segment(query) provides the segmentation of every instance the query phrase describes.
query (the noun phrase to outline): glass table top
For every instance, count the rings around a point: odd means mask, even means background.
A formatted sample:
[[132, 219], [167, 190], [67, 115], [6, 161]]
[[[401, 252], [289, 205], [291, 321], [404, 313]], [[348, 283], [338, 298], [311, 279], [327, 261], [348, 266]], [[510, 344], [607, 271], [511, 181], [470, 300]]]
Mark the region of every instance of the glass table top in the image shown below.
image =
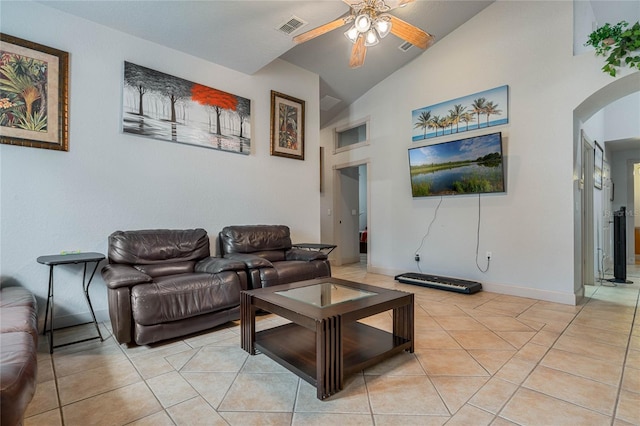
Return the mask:
[[377, 293], [349, 287], [328, 282], [303, 287], [280, 291], [276, 291], [275, 294], [320, 307], [326, 307], [340, 303], [377, 295]]

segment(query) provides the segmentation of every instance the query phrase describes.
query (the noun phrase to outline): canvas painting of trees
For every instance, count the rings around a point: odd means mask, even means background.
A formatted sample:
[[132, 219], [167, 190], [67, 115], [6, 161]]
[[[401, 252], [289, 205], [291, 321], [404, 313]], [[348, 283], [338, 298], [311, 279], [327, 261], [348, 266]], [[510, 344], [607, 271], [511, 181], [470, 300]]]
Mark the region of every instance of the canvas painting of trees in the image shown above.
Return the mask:
[[67, 151], [67, 87], [68, 53], [0, 33], [0, 139], [1, 143]]
[[416, 142], [426, 139], [507, 124], [509, 120], [508, 113], [508, 85], [492, 89], [434, 105], [418, 109], [412, 111], [412, 121], [413, 125], [412, 140]]
[[249, 99], [128, 62], [124, 63], [123, 112], [123, 132], [130, 133], [162, 140], [181, 143], [248, 155], [251, 147], [250, 142], [251, 126], [250, 121], [251, 103]]

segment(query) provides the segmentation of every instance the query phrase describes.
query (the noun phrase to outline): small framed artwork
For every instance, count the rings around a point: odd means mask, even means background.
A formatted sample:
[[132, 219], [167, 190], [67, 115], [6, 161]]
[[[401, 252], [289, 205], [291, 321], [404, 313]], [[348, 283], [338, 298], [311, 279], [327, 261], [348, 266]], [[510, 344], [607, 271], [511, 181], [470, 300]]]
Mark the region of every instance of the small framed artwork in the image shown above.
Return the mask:
[[271, 155], [284, 157], [301, 160], [304, 160], [304, 142], [305, 102], [287, 95], [273, 91], [271, 91]]
[[595, 141], [595, 146], [594, 150], [595, 154], [594, 169], [594, 187], [598, 189], [602, 189], [603, 177], [603, 150], [601, 146]]
[[5, 144], [64, 151], [68, 151], [68, 53], [63, 51], [0, 33], [0, 143]]

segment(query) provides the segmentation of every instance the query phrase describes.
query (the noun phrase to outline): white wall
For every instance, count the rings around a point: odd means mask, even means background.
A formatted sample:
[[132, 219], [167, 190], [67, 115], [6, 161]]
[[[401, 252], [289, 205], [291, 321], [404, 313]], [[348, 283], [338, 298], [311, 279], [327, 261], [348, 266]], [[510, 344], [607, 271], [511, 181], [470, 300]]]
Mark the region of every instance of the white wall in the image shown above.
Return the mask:
[[[69, 153], [6, 145], [0, 146], [1, 181], [0, 270], [3, 285], [19, 284], [35, 292], [44, 311], [49, 268], [36, 262], [37, 256], [73, 250], [107, 252], [107, 235], [116, 230], [155, 228], [205, 228], [213, 238], [222, 227], [233, 224], [279, 223], [291, 226], [293, 241], [318, 242], [320, 233], [318, 182], [319, 152], [319, 76], [278, 60], [251, 76], [136, 38], [57, 11], [39, 3], [2, 1], [2, 33], [70, 52], [70, 112]], [[247, 156], [122, 134], [120, 125], [123, 64], [124, 60], [251, 99], [251, 155]], [[269, 156], [270, 89], [307, 101], [305, 161]], [[79, 267], [64, 266], [56, 269], [56, 316], [60, 325], [89, 314], [81, 292]], [[100, 317], [104, 318], [107, 306], [105, 285], [98, 275], [91, 287], [92, 302]]]
[[[370, 116], [371, 146], [327, 157], [325, 172], [333, 165], [370, 158], [369, 180], [371, 187], [369, 218], [370, 263], [372, 271], [389, 274], [415, 270], [414, 255], [434, 215], [439, 198], [411, 199], [406, 149], [411, 147], [411, 110], [504, 85], [510, 85], [509, 124], [498, 129], [503, 132], [507, 167], [507, 194], [483, 195], [479, 251], [481, 268], [485, 266], [484, 253], [492, 250], [491, 268], [483, 274], [476, 265], [476, 239], [478, 215], [478, 196], [445, 197], [435, 222], [421, 252], [421, 270], [436, 274], [481, 281], [487, 290], [573, 304], [581, 291], [575, 286], [574, 241], [579, 241], [574, 228], [574, 212], [580, 210], [573, 193], [576, 187], [573, 112], [578, 105], [596, 90], [610, 83], [611, 78], [600, 71], [600, 62], [590, 53], [573, 57], [572, 1], [497, 1], [415, 60], [371, 90], [354, 104], [347, 113], [321, 132], [321, 144], [330, 147], [332, 127]], [[333, 221], [323, 217], [323, 241], [334, 234]], [[323, 211], [331, 205], [327, 194], [321, 199]], [[431, 142], [440, 142], [451, 138], [441, 137]]]
[[631, 138], [640, 138], [640, 87], [638, 92], [626, 96], [607, 106], [604, 110], [604, 115], [603, 119], [605, 128], [605, 134], [604, 136], [606, 141], [613, 141]]

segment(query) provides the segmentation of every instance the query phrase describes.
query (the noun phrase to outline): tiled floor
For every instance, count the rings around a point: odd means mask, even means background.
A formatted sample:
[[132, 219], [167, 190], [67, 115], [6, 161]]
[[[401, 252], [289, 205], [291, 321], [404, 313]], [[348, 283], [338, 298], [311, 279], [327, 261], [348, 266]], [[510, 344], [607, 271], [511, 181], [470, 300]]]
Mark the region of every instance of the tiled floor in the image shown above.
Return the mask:
[[[263, 355], [250, 356], [240, 348], [238, 322], [190, 338], [148, 347], [128, 347], [118, 345], [112, 338], [57, 348], [52, 358], [46, 351], [46, 339], [42, 337], [37, 392], [26, 413], [25, 425], [127, 425], [302, 425], [511, 425], [640, 425], [640, 320], [636, 319], [640, 286], [640, 265], [628, 267], [627, 275], [635, 284], [612, 287], [603, 285], [587, 287], [588, 298], [577, 307], [484, 292], [470, 296], [400, 284], [390, 277], [365, 273], [361, 266], [334, 267], [334, 276], [416, 293], [416, 353], [404, 353], [349, 378], [343, 391], [325, 401], [316, 400], [314, 388]], [[392, 317], [386, 312], [367, 321], [389, 330]], [[258, 328], [272, 326], [280, 321], [276, 316], [260, 316]], [[70, 329], [71, 339], [92, 330], [87, 326]], [[103, 332], [109, 335], [109, 323], [103, 323]]]

